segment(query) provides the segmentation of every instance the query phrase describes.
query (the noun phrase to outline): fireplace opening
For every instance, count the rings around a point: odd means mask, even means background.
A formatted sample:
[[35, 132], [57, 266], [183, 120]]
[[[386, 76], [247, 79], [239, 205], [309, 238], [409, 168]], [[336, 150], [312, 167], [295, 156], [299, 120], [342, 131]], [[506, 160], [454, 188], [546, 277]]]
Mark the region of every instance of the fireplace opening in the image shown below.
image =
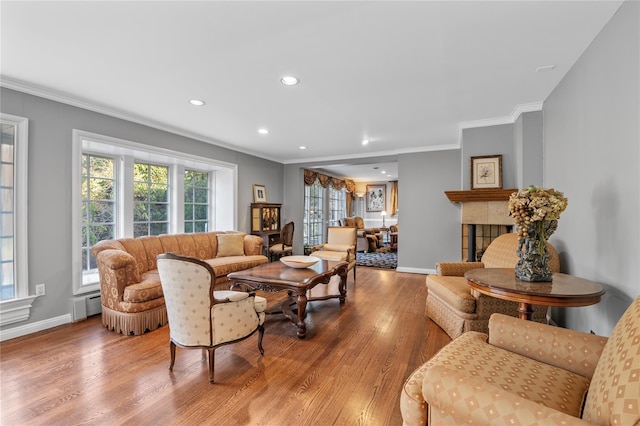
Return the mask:
[[499, 236], [505, 233], [513, 232], [513, 225], [506, 225], [462, 224], [462, 249], [461, 258], [470, 261], [480, 261], [484, 252], [490, 243]]

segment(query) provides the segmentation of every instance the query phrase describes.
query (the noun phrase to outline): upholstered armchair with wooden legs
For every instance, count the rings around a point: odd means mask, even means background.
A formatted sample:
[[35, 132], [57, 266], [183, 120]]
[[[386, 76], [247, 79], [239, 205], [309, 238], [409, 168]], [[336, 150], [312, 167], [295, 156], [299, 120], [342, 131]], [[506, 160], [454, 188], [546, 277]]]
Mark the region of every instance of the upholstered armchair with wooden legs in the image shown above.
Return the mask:
[[214, 383], [214, 351], [220, 346], [246, 339], [258, 330], [258, 346], [260, 353], [264, 354], [262, 343], [264, 331], [264, 323], [267, 300], [252, 293], [236, 291], [214, 291], [215, 273], [210, 265], [196, 258], [167, 253], [157, 256], [157, 265], [167, 310], [170, 333], [170, 353], [171, 357], [170, 370], [173, 371], [177, 345], [183, 348], [207, 350], [209, 357], [209, 382]]
[[356, 278], [356, 256], [355, 252], [356, 242], [356, 228], [350, 227], [328, 227], [327, 243], [312, 247], [312, 255], [321, 259], [336, 261], [347, 261], [349, 270], [353, 269], [354, 282]]
[[[518, 304], [484, 295], [472, 290], [464, 277], [466, 271], [479, 268], [514, 268], [519, 260], [517, 252], [519, 238], [516, 233], [507, 233], [498, 237], [488, 246], [483, 255], [481, 262], [441, 262], [436, 265], [438, 275], [427, 275], [426, 284], [428, 291], [426, 301], [426, 315], [439, 325], [451, 338], [455, 338], [467, 331], [487, 332], [489, 319], [493, 313], [501, 313], [506, 315], [517, 316], [518, 312]], [[547, 243], [547, 247], [552, 256], [549, 265], [553, 272], [559, 272], [559, 261], [557, 253], [551, 244]], [[537, 322], [546, 323], [547, 306], [535, 306], [533, 320]]]
[[281, 231], [280, 239], [280, 243], [272, 245], [269, 249], [269, 257], [271, 261], [275, 258], [279, 259], [284, 256], [292, 255], [293, 251], [294, 222], [290, 222], [285, 224]]
[[608, 338], [519, 319], [499, 314], [492, 315], [489, 324], [489, 334], [470, 332], [458, 337], [410, 375], [401, 391], [400, 404], [404, 425], [512, 425], [640, 425], [640, 297], [637, 297], [623, 315]]

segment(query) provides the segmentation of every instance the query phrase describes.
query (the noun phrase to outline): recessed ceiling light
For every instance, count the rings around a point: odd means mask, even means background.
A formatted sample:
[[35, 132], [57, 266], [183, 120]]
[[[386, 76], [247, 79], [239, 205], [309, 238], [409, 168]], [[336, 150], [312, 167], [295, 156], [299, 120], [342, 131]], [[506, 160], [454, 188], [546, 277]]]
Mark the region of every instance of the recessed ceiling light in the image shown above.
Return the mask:
[[301, 150], [304, 150], [308, 148], [305, 146], [299, 146], [300, 151]]
[[281, 79], [281, 83], [288, 86], [292, 86], [297, 84], [299, 83], [299, 79], [293, 76], [283, 76]]
[[386, 174], [386, 171], [382, 170], [384, 171], [381, 171], [382, 174]]
[[541, 72], [550, 71], [554, 69], [555, 67], [555, 65], [546, 65], [548, 66], [543, 66], [536, 68], [536, 72]]
[[269, 130], [265, 128], [260, 128], [259, 130], [258, 128], [258, 133], [265, 135], [269, 133]]
[[371, 141], [368, 139], [363, 139], [362, 141], [362, 145], [366, 145]]
[[198, 106], [203, 106], [205, 105], [205, 101], [197, 99], [192, 99], [188, 101], [191, 105]]

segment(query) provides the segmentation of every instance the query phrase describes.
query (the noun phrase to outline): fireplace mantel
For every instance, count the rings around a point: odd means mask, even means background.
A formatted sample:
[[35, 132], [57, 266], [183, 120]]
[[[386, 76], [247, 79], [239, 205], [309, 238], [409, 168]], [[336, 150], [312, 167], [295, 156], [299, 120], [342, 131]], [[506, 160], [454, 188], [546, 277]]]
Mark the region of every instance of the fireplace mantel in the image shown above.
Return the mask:
[[463, 229], [463, 259], [466, 251], [468, 261], [475, 261], [481, 255], [475, 251], [477, 246], [483, 251], [498, 234], [494, 234], [494, 229], [507, 231], [514, 225], [514, 220], [509, 214], [508, 200], [511, 194], [518, 191], [515, 189], [484, 189], [482, 190], [469, 190], [445, 191], [445, 194], [450, 201], [461, 205], [461, 222]]
[[508, 201], [511, 194], [518, 191], [517, 189], [484, 189], [480, 190], [459, 190], [445, 191], [445, 194], [450, 201], [455, 203], [459, 203], [481, 201]]

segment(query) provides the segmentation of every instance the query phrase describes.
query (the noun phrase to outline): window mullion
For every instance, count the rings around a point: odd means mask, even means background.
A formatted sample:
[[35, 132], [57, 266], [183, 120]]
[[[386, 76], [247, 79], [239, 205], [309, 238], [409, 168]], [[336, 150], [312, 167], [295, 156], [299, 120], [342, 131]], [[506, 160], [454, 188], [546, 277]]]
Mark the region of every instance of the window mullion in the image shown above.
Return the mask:
[[169, 171], [170, 177], [170, 222], [169, 224], [171, 233], [180, 233], [184, 232], [184, 185], [185, 167], [182, 165], [175, 165], [170, 167]]
[[119, 204], [118, 202], [117, 217], [116, 238], [133, 237], [134, 233], [133, 221], [134, 189], [134, 164], [135, 160], [133, 156], [123, 155], [120, 162], [117, 173], [119, 177], [118, 196]]

